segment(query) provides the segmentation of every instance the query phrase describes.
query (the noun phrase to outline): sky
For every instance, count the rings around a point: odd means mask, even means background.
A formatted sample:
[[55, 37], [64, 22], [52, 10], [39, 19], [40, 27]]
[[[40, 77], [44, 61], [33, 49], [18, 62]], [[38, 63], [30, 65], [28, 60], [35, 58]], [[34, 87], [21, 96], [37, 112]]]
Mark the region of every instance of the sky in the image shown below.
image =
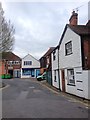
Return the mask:
[[[3, 0], [2, 5], [4, 11], [4, 15], [7, 21], [10, 20], [13, 25], [15, 29], [15, 41], [13, 53], [14, 51], [14, 53], [22, 58], [28, 54], [30, 54], [36, 58], [36, 59], [40, 59], [50, 47], [55, 47], [58, 45], [59, 41], [64, 29], [65, 25], [69, 23], [69, 19], [71, 15], [73, 10], [74, 10], [79, 13], [78, 14], [78, 24], [86, 24], [88, 20], [88, 1], [90, 0], [62, 0], [64, 1], [58, 0], [42, 0], [42, 3], [41, 0], [22, 0]], [[78, 7], [78, 11], [77, 10]]]

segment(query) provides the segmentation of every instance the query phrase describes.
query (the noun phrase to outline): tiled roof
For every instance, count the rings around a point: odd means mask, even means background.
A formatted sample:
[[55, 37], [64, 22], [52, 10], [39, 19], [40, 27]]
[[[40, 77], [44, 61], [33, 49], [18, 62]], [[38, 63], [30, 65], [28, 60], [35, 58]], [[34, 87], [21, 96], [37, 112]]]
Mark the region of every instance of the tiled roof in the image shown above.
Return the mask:
[[80, 35], [90, 35], [90, 26], [88, 25], [68, 25], [74, 32]]
[[50, 47], [49, 49], [40, 59], [43, 57], [47, 57], [50, 53], [51, 55], [51, 52], [56, 48], [54, 47]]
[[65, 28], [64, 29], [63, 33], [60, 40], [59, 45], [59, 47], [61, 43], [65, 33], [68, 27], [77, 34], [81, 36], [88, 35], [86, 36], [90, 36], [90, 19], [86, 25], [74, 25], [66, 24]]
[[22, 59], [13, 53], [11, 52], [2, 52], [1, 54], [0, 52], [1, 58], [0, 59], [6, 59], [4, 60], [14, 61], [12, 60], [17, 61]]
[[43, 57], [45, 57], [49, 55], [55, 48], [56, 47], [50, 47], [48, 51], [45, 53]]

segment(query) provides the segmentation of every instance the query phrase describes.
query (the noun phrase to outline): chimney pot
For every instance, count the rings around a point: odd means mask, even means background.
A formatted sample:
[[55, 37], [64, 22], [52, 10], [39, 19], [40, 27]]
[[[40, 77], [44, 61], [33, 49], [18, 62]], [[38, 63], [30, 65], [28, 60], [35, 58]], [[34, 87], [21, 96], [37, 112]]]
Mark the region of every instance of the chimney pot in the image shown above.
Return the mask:
[[75, 11], [73, 11], [71, 16], [69, 20], [69, 24], [72, 25], [77, 25], [78, 21], [78, 15], [79, 14], [75, 13]]
[[75, 12], [73, 9], [72, 16]]

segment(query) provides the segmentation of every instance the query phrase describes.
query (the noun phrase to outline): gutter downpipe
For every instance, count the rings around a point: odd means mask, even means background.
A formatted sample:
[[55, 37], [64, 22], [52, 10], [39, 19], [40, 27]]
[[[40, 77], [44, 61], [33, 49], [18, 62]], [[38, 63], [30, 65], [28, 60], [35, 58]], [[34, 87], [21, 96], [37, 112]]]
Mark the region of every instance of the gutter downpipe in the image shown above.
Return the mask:
[[61, 92], [60, 85], [60, 78], [59, 67], [59, 45], [58, 48], [58, 72], [59, 84], [59, 89]]

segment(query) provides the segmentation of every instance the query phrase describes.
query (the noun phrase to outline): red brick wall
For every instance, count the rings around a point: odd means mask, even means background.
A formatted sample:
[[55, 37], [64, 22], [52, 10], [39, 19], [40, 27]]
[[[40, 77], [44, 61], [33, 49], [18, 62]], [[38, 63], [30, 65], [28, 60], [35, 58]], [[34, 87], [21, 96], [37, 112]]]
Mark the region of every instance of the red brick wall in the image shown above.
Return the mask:
[[79, 14], [75, 13], [75, 11], [73, 11], [71, 16], [69, 20], [69, 24], [72, 25], [77, 25], [78, 23], [78, 15]]
[[46, 71], [46, 68], [41, 68], [40, 71], [41, 75], [42, 74]]
[[5, 63], [1, 61], [0, 62], [0, 75], [5, 74]]
[[77, 25], [78, 23], [77, 17], [75, 16], [74, 15], [70, 22], [71, 25]]
[[90, 37], [84, 37], [83, 40], [83, 61], [84, 59], [83, 65], [84, 69], [89, 69], [90, 71], [90, 38], [89, 40]]

